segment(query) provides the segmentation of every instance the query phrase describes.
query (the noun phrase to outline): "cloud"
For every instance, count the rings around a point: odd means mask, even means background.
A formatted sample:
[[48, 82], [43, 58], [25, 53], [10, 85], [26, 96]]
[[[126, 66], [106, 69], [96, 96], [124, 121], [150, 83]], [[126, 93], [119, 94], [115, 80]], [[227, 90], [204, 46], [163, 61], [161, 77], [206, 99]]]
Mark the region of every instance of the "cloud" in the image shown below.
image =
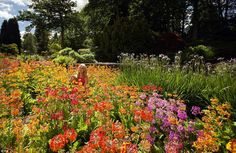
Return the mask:
[[20, 33], [22, 39], [23, 37], [26, 32], [27, 31], [21, 31]]
[[10, 4], [0, 3], [0, 18], [8, 19], [13, 17], [13, 14], [12, 16], [11, 11], [12, 5]]
[[25, 6], [31, 3], [31, 0], [2, 0], [9, 3], [10, 2], [20, 6]]
[[88, 0], [75, 0], [75, 1], [77, 4], [76, 10], [79, 11], [88, 3]]

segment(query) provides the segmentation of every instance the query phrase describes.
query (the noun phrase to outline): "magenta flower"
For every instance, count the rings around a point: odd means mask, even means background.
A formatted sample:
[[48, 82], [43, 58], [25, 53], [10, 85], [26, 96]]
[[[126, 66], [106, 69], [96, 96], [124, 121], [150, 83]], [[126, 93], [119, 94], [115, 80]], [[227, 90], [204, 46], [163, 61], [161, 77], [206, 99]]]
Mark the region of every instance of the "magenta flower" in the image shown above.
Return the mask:
[[140, 98], [143, 100], [147, 98], [145, 97], [147, 97], [145, 93], [142, 93], [140, 96]]
[[187, 119], [187, 115], [185, 111], [182, 111], [178, 110], [178, 117], [182, 120], [186, 120]]
[[199, 115], [200, 113], [201, 115], [201, 111], [200, 107], [196, 106], [192, 106], [191, 111], [191, 113], [195, 116]]

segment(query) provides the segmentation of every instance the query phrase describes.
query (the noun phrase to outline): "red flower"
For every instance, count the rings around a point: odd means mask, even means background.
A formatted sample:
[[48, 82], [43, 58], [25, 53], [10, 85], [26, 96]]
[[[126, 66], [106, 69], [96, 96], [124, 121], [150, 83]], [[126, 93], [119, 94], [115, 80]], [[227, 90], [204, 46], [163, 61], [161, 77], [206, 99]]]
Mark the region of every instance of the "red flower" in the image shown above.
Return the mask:
[[157, 89], [161, 94], [163, 90], [163, 89], [160, 85]]
[[63, 111], [59, 111], [51, 115], [51, 119], [56, 120], [63, 120], [64, 118], [64, 116]]
[[150, 122], [153, 120], [153, 112], [151, 112], [146, 109], [144, 110], [138, 110], [134, 111], [134, 119], [136, 122], [140, 121], [141, 118], [143, 121]]
[[69, 140], [72, 142], [74, 142], [76, 140], [77, 136], [77, 134], [75, 130], [73, 129], [66, 129], [64, 132], [64, 136]]
[[146, 85], [142, 87], [142, 90], [145, 91], [156, 91], [157, 89], [158, 88], [154, 85]]
[[100, 103], [96, 103], [94, 106], [94, 109], [95, 111], [104, 112], [105, 110], [109, 110], [108, 111], [114, 108], [113, 107], [113, 106], [111, 102], [98, 102]]
[[66, 143], [66, 139], [64, 135], [60, 134], [58, 135], [53, 137], [49, 142], [50, 149], [54, 152], [58, 152], [57, 151], [64, 148], [67, 142]]
[[72, 99], [71, 101], [71, 105], [78, 105], [78, 103], [79, 103], [77, 99]]

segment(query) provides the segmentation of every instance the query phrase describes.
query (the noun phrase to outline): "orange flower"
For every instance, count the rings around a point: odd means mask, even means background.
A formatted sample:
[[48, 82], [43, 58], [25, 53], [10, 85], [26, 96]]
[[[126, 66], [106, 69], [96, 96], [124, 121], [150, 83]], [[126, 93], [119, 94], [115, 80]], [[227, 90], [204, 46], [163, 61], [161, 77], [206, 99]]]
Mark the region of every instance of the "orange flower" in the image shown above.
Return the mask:
[[211, 104], [215, 105], [218, 104], [219, 100], [216, 98], [212, 98], [211, 100], [210, 98]]
[[58, 152], [57, 151], [64, 148], [67, 142], [66, 143], [66, 139], [64, 135], [60, 134], [58, 135], [53, 137], [49, 142], [50, 149], [54, 152]]
[[65, 137], [71, 141], [72, 142], [74, 142], [76, 140], [77, 136], [77, 134], [75, 130], [73, 129], [66, 129], [64, 133]]
[[122, 146], [120, 148], [120, 153], [127, 153], [127, 145], [132, 144], [129, 142], [123, 142]]
[[15, 108], [11, 109], [11, 114], [12, 116], [16, 116], [19, 115], [20, 111], [19, 113], [19, 109], [16, 108], [14, 109]]
[[125, 114], [126, 112], [126, 110], [124, 108], [120, 108], [119, 111], [121, 114]]
[[134, 132], [138, 131], [139, 129], [140, 128], [136, 126], [132, 126], [134, 127], [131, 127], [131, 131]]

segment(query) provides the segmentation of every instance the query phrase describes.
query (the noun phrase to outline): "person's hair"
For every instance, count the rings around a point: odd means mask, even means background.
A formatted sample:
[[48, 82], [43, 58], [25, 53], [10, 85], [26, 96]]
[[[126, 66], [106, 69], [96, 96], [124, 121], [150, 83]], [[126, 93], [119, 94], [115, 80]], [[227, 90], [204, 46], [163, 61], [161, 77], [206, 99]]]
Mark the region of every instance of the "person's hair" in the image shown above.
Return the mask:
[[[85, 64], [80, 64], [78, 68], [83, 70], [81, 75], [84, 77], [87, 77], [87, 68]], [[80, 72], [79, 71], [79, 73], [80, 73]]]

